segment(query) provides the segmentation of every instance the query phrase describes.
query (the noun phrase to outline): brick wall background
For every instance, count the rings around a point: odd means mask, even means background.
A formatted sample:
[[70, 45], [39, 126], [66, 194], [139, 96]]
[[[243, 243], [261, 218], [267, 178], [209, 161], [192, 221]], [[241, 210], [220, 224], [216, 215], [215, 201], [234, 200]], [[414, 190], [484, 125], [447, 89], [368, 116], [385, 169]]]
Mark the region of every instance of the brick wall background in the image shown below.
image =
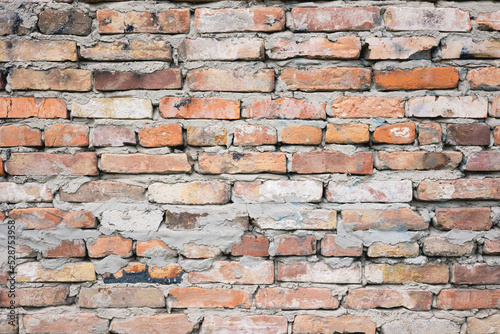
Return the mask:
[[[500, 3], [496, 1], [317, 1], [215, 1], [209, 2], [64, 0], [0, 0], [0, 231], [0, 333], [274, 333], [484, 334], [500, 333], [500, 233], [500, 62]], [[16, 327], [9, 325], [8, 225], [16, 226]]]

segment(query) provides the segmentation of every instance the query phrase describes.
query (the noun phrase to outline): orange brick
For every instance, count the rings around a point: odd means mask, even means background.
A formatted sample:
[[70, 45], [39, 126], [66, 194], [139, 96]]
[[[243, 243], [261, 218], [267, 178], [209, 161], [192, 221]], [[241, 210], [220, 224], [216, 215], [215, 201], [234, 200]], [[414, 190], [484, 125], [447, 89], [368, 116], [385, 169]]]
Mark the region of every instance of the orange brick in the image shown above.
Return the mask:
[[393, 98], [370, 96], [344, 96], [336, 98], [332, 104], [332, 114], [334, 117], [347, 118], [369, 118], [373, 117], [386, 118], [399, 118], [405, 116], [405, 111], [404, 100], [400, 98]]
[[346, 308], [363, 309], [384, 308], [388, 309], [398, 307], [404, 307], [408, 309], [417, 311], [430, 310], [433, 298], [433, 294], [429, 291], [417, 290], [408, 290], [382, 289], [376, 289], [363, 288], [359, 289], [349, 290], [346, 301]]
[[493, 132], [494, 141], [495, 145], [500, 145], [500, 125], [498, 126], [496, 126]]
[[49, 147], [66, 146], [88, 146], [89, 142], [88, 132], [89, 130], [88, 126], [84, 125], [70, 124], [55, 124], [48, 128], [45, 132], [45, 146]]
[[28, 146], [42, 146], [41, 131], [37, 129], [33, 129], [27, 126], [21, 125], [6, 125], [0, 127], [0, 147]]
[[17, 97], [13, 98], [7, 97], [0, 97], [0, 118], [27, 118], [31, 117], [46, 118], [67, 118], [67, 111], [65, 103], [61, 99], [47, 98], [29, 98]]
[[269, 242], [267, 238], [263, 236], [247, 235], [243, 235], [241, 238], [241, 242], [232, 245], [231, 252], [232, 256], [252, 256], [256, 257], [263, 256], [268, 256]]
[[339, 305], [339, 301], [332, 297], [332, 292], [327, 288], [302, 288], [292, 289], [277, 287], [275, 288], [271, 288], [259, 289], [255, 297], [257, 308], [299, 309], [336, 309]]
[[417, 243], [413, 242], [406, 242], [398, 243], [393, 245], [376, 242], [369, 246], [367, 253], [368, 257], [417, 257], [419, 254], [419, 247]]
[[42, 251], [42, 256], [49, 258], [74, 257], [85, 257], [86, 253], [85, 244], [83, 240], [62, 240], [58, 246], [51, 248]]
[[236, 127], [234, 134], [234, 145], [247, 145], [251, 146], [268, 145], [272, 145], [277, 143], [277, 138], [276, 129], [270, 126], [247, 124]]
[[82, 185], [74, 192], [67, 192], [63, 190], [60, 191], [60, 197], [62, 201], [73, 202], [97, 202], [120, 201], [145, 201], [145, 189], [141, 187], [129, 185], [121, 182], [109, 181], [92, 181]]
[[102, 319], [92, 314], [84, 313], [49, 314], [39, 313], [23, 316], [23, 325], [27, 334], [33, 334], [42, 332], [47, 333], [62, 333], [66, 332], [81, 333], [106, 333], [108, 329], [109, 320]]
[[299, 315], [295, 317], [293, 328], [293, 333], [299, 334], [316, 333], [353, 333], [376, 334], [377, 324], [371, 321], [369, 317], [362, 317], [347, 315], [336, 317], [324, 317], [312, 315]]
[[76, 153], [75, 155], [65, 154], [37, 153], [13, 153], [5, 165], [6, 172], [12, 175], [94, 175], [98, 175], [97, 164], [97, 157], [95, 153], [86, 152], [84, 153]]
[[375, 143], [400, 144], [410, 144], [415, 141], [416, 127], [414, 123], [411, 123], [400, 123], [384, 125], [376, 128], [373, 134], [373, 139]]
[[336, 144], [356, 144], [367, 143], [369, 140], [369, 125], [365, 124], [328, 124], [325, 136], [325, 143]]
[[449, 230], [454, 229], [478, 231], [489, 230], [492, 226], [490, 215], [490, 208], [451, 208], [447, 209], [443, 208], [438, 208], [435, 213], [436, 217], [436, 228], [443, 230]]
[[424, 151], [406, 152], [402, 151], [394, 152], [379, 151], [378, 158], [377, 168], [380, 169], [407, 170], [428, 170], [451, 169], [455, 169], [461, 162], [463, 157], [462, 153], [453, 151], [433, 152], [422, 152]]
[[321, 242], [321, 254], [324, 256], [344, 256], [357, 257], [362, 255], [363, 251], [363, 246], [360, 240], [359, 242], [348, 240], [342, 240], [342, 238], [336, 235], [327, 234], [323, 238]]
[[146, 173], [157, 173], [161, 174], [191, 172], [191, 166], [185, 153], [175, 153], [163, 155], [141, 154], [103, 154], [101, 157], [101, 171], [109, 173], [137, 174]]
[[342, 210], [342, 216], [347, 229], [356, 231], [361, 230], [369, 230], [373, 229], [380, 230], [426, 230], [429, 226], [420, 215], [408, 208], [403, 208], [399, 209], [377, 210]]
[[252, 72], [240, 69], [236, 70], [216, 69], [197, 69], [189, 72], [186, 78], [187, 84], [190, 90], [197, 91], [217, 91], [240, 92], [270, 92], [274, 90], [274, 69], [263, 69]]
[[278, 59], [276, 60], [288, 59], [297, 57], [313, 59], [355, 59], [359, 57], [361, 49], [361, 40], [357, 37], [346, 37], [339, 37], [335, 43], [326, 38], [311, 38], [307, 40], [300, 41], [296, 41], [289, 39], [280, 39], [272, 44], [268, 52], [268, 57], [271, 59]]
[[[69, 292], [69, 287], [65, 286], [59, 287], [47, 287], [25, 288], [17, 288], [15, 294], [15, 304], [19, 306], [28, 307], [43, 307], [50, 306], [67, 305], [71, 303], [71, 299], [68, 298]], [[10, 305], [9, 290], [0, 288], [0, 307], [9, 307]]]
[[80, 54], [82, 58], [100, 61], [135, 61], [154, 60], [171, 61], [171, 50], [170, 46], [166, 41], [158, 40], [151, 40], [145, 41], [137, 40], [123, 39], [113, 42], [99, 42], [94, 46], [91, 47], [82, 45], [80, 47]]
[[160, 70], [150, 73], [122, 72], [100, 71], [94, 72], [95, 84], [95, 89], [102, 91], [113, 91], [136, 90], [140, 89], [149, 90], [174, 89], [178, 89], [182, 88], [182, 78], [180, 69], [172, 68], [164, 70]]
[[100, 236], [96, 241], [88, 240], [87, 245], [89, 256], [92, 258], [99, 258], [104, 257], [110, 255], [117, 255], [123, 257], [130, 257], [132, 254], [132, 239], [127, 239], [118, 235], [116, 236]]
[[131, 334], [139, 333], [148, 334], [155, 334], [159, 332], [163, 332], [173, 334], [186, 334], [191, 332], [196, 324], [196, 323], [189, 321], [187, 316], [183, 314], [165, 314], [161, 314], [136, 316], [125, 319], [114, 318], [111, 323], [111, 331], [116, 333]]
[[291, 23], [292, 29], [298, 32], [317, 31], [324, 31], [329, 32], [338, 31], [361, 30], [369, 30], [380, 25], [381, 21], [380, 15], [380, 11], [378, 7], [325, 7], [321, 8], [292, 8], [292, 21]]
[[487, 178], [485, 179], [464, 179], [435, 181], [429, 181], [425, 180], [420, 183], [417, 189], [417, 195], [420, 200], [435, 201], [440, 201], [454, 199], [500, 199], [500, 179]]
[[470, 70], [467, 75], [467, 79], [470, 84], [472, 89], [495, 90], [500, 90], [500, 68], [490, 67], [486, 67], [488, 68], [484, 68], [476, 70]]
[[182, 129], [181, 125], [177, 124], [168, 124], [157, 126], [151, 127], [148, 123], [140, 130], [138, 134], [139, 140], [139, 144], [144, 147], [152, 147], [173, 146], [177, 146], [182, 145], [183, 141], [182, 134]]
[[314, 236], [301, 237], [290, 235], [280, 235], [274, 237], [274, 243], [276, 247], [276, 255], [311, 255], [316, 253], [316, 240]]
[[92, 76], [90, 70], [72, 69], [53, 69], [45, 71], [41, 71], [28, 69], [17, 68], [12, 70], [12, 73], [8, 76], [8, 81], [13, 90], [44, 90], [67, 91], [78, 91], [82, 92], [91, 90], [92, 84]]
[[136, 246], [136, 252], [137, 256], [146, 257], [152, 257], [160, 255], [166, 257], [173, 257], [177, 255], [176, 251], [172, 249], [162, 241], [159, 238], [154, 240], [146, 241], [137, 241]]
[[267, 152], [263, 153], [251, 152], [243, 153], [233, 152], [231, 153], [214, 154], [210, 153], [203, 153], [199, 155], [198, 160], [200, 172], [204, 174], [221, 174], [225, 173], [230, 174], [238, 174], [242, 173], [246, 174], [263, 173], [286, 173], [286, 157], [285, 153], [273, 153]]
[[193, 146], [206, 146], [227, 145], [227, 131], [219, 126], [211, 126], [199, 127], [189, 126], [187, 129], [187, 144]]
[[296, 144], [313, 145], [317, 145], [321, 143], [322, 139], [322, 129], [312, 126], [293, 126], [289, 127], [285, 127], [281, 133], [282, 139], [283, 144]]
[[186, 118], [190, 119], [194, 118], [207, 119], [240, 119], [240, 110], [239, 101], [235, 101], [216, 98], [192, 98], [170, 97], [165, 97], [160, 100], [160, 113], [163, 118]]
[[281, 71], [281, 80], [286, 85], [288, 90], [319, 91], [352, 90], [369, 90], [371, 82], [371, 74], [370, 70], [362, 68], [349, 68], [345, 67], [339, 68], [314, 68], [302, 69], [287, 67]]
[[370, 152], [362, 152], [356, 153], [350, 156], [340, 152], [320, 151], [312, 151], [314, 152], [294, 153], [293, 155], [291, 171], [301, 174], [328, 173], [341, 173], [364, 174], [372, 174], [373, 170], [373, 154]]
[[436, 306], [439, 309], [443, 309], [447, 310], [451, 309], [455, 310], [478, 309], [484, 309], [497, 308], [500, 300], [500, 290], [474, 290], [452, 289], [444, 289], [438, 294]]
[[274, 100], [269, 99], [265, 100], [253, 100], [250, 105], [246, 107], [247, 117], [252, 118], [264, 118], [273, 119], [277, 118], [292, 119], [325, 119], [326, 116], [325, 111], [325, 104], [312, 101], [294, 99], [292, 98], [281, 98]]
[[396, 70], [374, 71], [374, 79], [376, 87], [380, 90], [407, 90], [430, 89], [448, 89], [457, 87], [459, 79], [458, 71], [456, 68], [448, 67], [434, 67], [430, 68], [419, 68], [411, 70]]
[[[259, 31], [268, 32], [284, 30], [285, 24], [285, 13], [283, 9], [278, 7], [258, 7], [251, 9], [242, 8], [226, 9], [222, 9], [200, 8], [195, 10], [195, 19], [194, 23], [198, 32], [203, 33], [230, 32], [251, 31]], [[238, 16], [238, 20], [233, 19]]]
[[54, 208], [26, 208], [24, 209], [14, 209], [9, 212], [9, 217], [10, 217], [20, 223], [25, 224], [27, 229], [39, 229], [41, 230], [54, 228], [60, 225], [63, 225], [74, 228], [93, 228], [97, 225], [95, 219], [91, 212], [87, 211], [64, 211]]
[[194, 287], [186, 287], [184, 288], [176, 287], [169, 291], [169, 298], [172, 302], [172, 308], [250, 308], [252, 304], [250, 293], [244, 290], [228, 289], [205, 289]]

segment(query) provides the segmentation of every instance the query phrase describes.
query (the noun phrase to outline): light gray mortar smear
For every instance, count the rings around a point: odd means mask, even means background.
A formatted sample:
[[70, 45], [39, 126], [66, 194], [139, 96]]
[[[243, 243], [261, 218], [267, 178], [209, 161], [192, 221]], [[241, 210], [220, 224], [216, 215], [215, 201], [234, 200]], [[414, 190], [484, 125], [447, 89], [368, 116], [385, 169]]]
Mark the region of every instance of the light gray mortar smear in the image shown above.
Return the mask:
[[497, 229], [494, 229], [487, 231], [483, 238], [485, 238], [489, 240], [493, 240], [498, 239], [500, 238], [500, 231]]
[[484, 236], [486, 232], [482, 231], [479, 232], [462, 230], [452, 230], [448, 232], [446, 236], [447, 240], [454, 244], [461, 245], [465, 244], [467, 242], [475, 240]]
[[72, 228], [62, 225], [61, 225], [54, 229], [44, 230], [23, 230], [19, 236], [19, 244], [28, 246], [33, 249], [39, 252], [58, 246], [63, 240], [82, 240], [96, 239], [100, 235], [99, 231], [90, 229], [89, 230]]
[[124, 267], [128, 264], [129, 260], [124, 259], [117, 255], [111, 255], [99, 260], [92, 260], [95, 270], [97, 274], [111, 273], [115, 273]]
[[240, 265], [244, 267], [254, 267], [259, 265], [263, 260], [260, 258], [245, 256], [243, 256], [240, 260]]
[[358, 231], [350, 232], [358, 239], [362, 240], [364, 245], [368, 246], [376, 242], [393, 245], [403, 242], [408, 242], [415, 241], [419, 238], [427, 234], [427, 231], [415, 232], [384, 231], [382, 230], [370, 230], [366, 231]]
[[58, 259], [42, 259], [40, 262], [41, 264], [44, 269], [53, 270], [58, 270], [62, 268], [66, 263], [75, 262], [67, 258], [60, 258]]
[[348, 267], [354, 262], [354, 259], [352, 258], [324, 258], [323, 261], [327, 264], [333, 269]]
[[204, 271], [208, 269], [213, 265], [214, 259], [195, 260], [191, 259], [184, 259], [179, 261], [179, 265], [181, 266], [183, 270], [187, 272]]
[[496, 225], [500, 225], [500, 207], [491, 207], [492, 218], [492, 223]]

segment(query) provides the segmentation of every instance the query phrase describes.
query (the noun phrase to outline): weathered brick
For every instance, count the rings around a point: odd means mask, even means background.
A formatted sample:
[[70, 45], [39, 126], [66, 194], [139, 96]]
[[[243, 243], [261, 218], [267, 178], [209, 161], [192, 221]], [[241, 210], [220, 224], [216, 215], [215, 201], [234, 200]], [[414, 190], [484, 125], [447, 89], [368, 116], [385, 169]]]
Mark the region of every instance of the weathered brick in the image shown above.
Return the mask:
[[442, 31], [467, 32], [471, 30], [471, 25], [469, 13], [455, 8], [433, 8], [401, 7], [388, 7], [385, 12], [384, 18], [387, 29], [392, 31], [436, 30]]
[[319, 209], [311, 210], [306, 209], [302, 210], [291, 210], [286, 208], [282, 211], [280, 210], [274, 215], [269, 214], [267, 217], [259, 217], [253, 220], [253, 223], [257, 226], [262, 229], [291, 230], [334, 230], [336, 227], [336, 220], [337, 212], [334, 210]]
[[0, 118], [27, 118], [31, 117], [46, 118], [67, 118], [67, 112], [65, 103], [61, 99], [47, 98], [31, 98], [17, 97], [13, 98], [7, 97], [0, 97]]
[[490, 217], [490, 208], [451, 208], [447, 209], [443, 208], [437, 208], [435, 213], [436, 217], [436, 228], [444, 230], [459, 229], [477, 231], [488, 230], [493, 226]]
[[368, 251], [367, 253], [368, 257], [417, 257], [419, 254], [419, 247], [417, 243], [413, 242], [403, 242], [392, 245], [376, 242], [368, 247]]
[[44, 143], [46, 147], [70, 146], [88, 146], [89, 142], [88, 135], [89, 128], [85, 125], [71, 124], [54, 124], [44, 131], [45, 137]]
[[59, 10], [47, 9], [39, 14], [38, 23], [38, 27], [43, 34], [59, 35], [58, 34], [83, 36], [89, 35], [91, 31], [92, 21], [91, 17], [86, 13], [79, 9], [63, 10]]
[[457, 87], [459, 79], [458, 70], [452, 67], [432, 67], [430, 68], [419, 68], [411, 70], [390, 70], [374, 71], [374, 82], [378, 90], [407, 90], [430, 89], [448, 89]]
[[193, 181], [195, 182], [166, 184], [160, 183], [155, 183], [149, 186], [148, 191], [150, 199], [156, 203], [177, 204], [196, 204], [200, 205], [207, 204], [224, 204], [229, 202], [230, 198], [230, 185], [224, 182], [218, 181]]
[[60, 200], [68, 202], [97, 202], [120, 201], [145, 201], [145, 189], [141, 187], [129, 185], [125, 183], [112, 181], [91, 181], [82, 185], [74, 192], [68, 192], [62, 189], [60, 192]]
[[191, 146], [206, 146], [227, 145], [227, 141], [228, 137], [227, 132], [223, 127], [217, 126], [209, 126], [201, 127], [189, 126], [187, 129], [187, 144]]
[[494, 142], [495, 145], [500, 145], [500, 125], [498, 126], [496, 126], [493, 132]]
[[168, 9], [163, 11], [155, 12], [146, 11], [144, 12], [137, 12], [133, 11], [124, 13], [107, 9], [97, 10], [97, 15], [98, 31], [102, 34], [146, 33], [163, 33], [168, 34], [185, 33], [189, 33], [189, 9]]
[[98, 126], [94, 128], [91, 133], [92, 142], [93, 146], [98, 147], [108, 147], [106, 146], [117, 147], [124, 146], [127, 144], [132, 145], [136, 145], [136, 137], [134, 131], [124, 127], [118, 126], [105, 125], [103, 126]]
[[490, 128], [487, 124], [483, 123], [476, 123], [474, 124], [448, 124], [447, 129], [447, 143], [454, 145], [481, 145], [485, 146], [490, 144]]
[[498, 284], [500, 277], [500, 266], [489, 266], [485, 263], [475, 263], [477, 264], [468, 265], [454, 264], [453, 269], [453, 283], [462, 284]]
[[125, 72], [99, 71], [94, 72], [95, 84], [95, 89], [102, 91], [112, 91], [135, 90], [141, 89], [150, 90], [173, 89], [180, 89], [182, 86], [181, 69], [173, 68], [164, 70], [160, 70], [149, 73]]
[[326, 283], [341, 284], [352, 284], [361, 283], [361, 267], [360, 263], [355, 263], [348, 267], [333, 268], [324, 262], [297, 262], [289, 264], [283, 263], [278, 263], [277, 276], [276, 275], [278, 281], [291, 282]]
[[431, 181], [422, 181], [417, 188], [417, 195], [420, 200], [435, 201], [439, 201], [455, 199], [500, 199], [500, 179], [491, 179], [463, 179], [453, 180]]
[[369, 124], [328, 124], [325, 136], [325, 143], [336, 144], [358, 144], [367, 143], [369, 140]]
[[317, 145], [321, 143], [322, 139], [322, 129], [318, 127], [302, 125], [303, 126], [293, 126], [285, 127], [281, 134], [283, 144], [294, 144], [313, 145]]
[[483, 252], [484, 254], [493, 255], [499, 255], [500, 253], [500, 240], [496, 239], [495, 240], [485, 239], [484, 242], [483, 248]]
[[288, 90], [317, 91], [355, 90], [369, 90], [371, 82], [371, 70], [363, 68], [350, 68], [346, 67], [338, 68], [314, 68], [300, 69], [291, 67], [287, 67], [282, 70], [280, 79], [286, 86]]
[[217, 91], [240, 92], [270, 92], [274, 90], [274, 69], [264, 69], [253, 71], [247, 71], [240, 69], [235, 70], [217, 69], [211, 69], [198, 69], [190, 71], [186, 77], [187, 84], [190, 90], [197, 91]]
[[177, 255], [176, 251], [172, 249], [162, 241], [159, 238], [154, 240], [146, 241], [137, 241], [135, 250], [137, 256], [144, 257], [153, 257], [157, 256], [168, 257], [173, 257]]
[[76, 153], [75, 155], [43, 153], [13, 153], [10, 158], [5, 164], [5, 171], [11, 175], [98, 175], [97, 164], [97, 157], [95, 153], [85, 152], [87, 153]]
[[[176, 231], [183, 231], [196, 229], [199, 230], [207, 226], [211, 226], [215, 223], [223, 225], [231, 224], [231, 227], [243, 232], [249, 229], [249, 219], [248, 214], [246, 211], [239, 209], [232, 211], [225, 211], [227, 209], [223, 207], [218, 208], [212, 207], [210, 211], [203, 208], [195, 208], [184, 207], [173, 210], [165, 210], [165, 224], [168, 229]], [[221, 218], [211, 210], [224, 210], [224, 214]]]
[[495, 12], [484, 13], [480, 13], [477, 17], [476, 22], [478, 24], [479, 28], [495, 30], [500, 30], [500, 10], [499, 10]]
[[154, 283], [165, 284], [180, 283], [182, 280], [183, 270], [178, 264], [174, 263], [164, 266], [158, 266], [154, 265], [150, 266], [139, 262], [129, 262], [126, 266], [117, 272], [104, 274], [104, 283], [128, 283], [131, 281], [138, 283]]
[[277, 334], [286, 334], [288, 331], [287, 327], [288, 323], [286, 318], [282, 316], [256, 315], [252, 316], [233, 316], [224, 318], [213, 315], [205, 315], [201, 331], [205, 334], [214, 334], [228, 332], [239, 332], [243, 333], [245, 332], [255, 334], [266, 334], [270, 333]]
[[349, 203], [354, 202], [410, 202], [412, 199], [412, 185], [411, 181], [404, 181], [377, 181], [348, 184], [337, 182], [329, 182], [326, 197], [328, 201], [333, 202]]
[[422, 290], [406, 290], [384, 289], [377, 289], [361, 288], [357, 289], [349, 290], [347, 296], [345, 304], [347, 308], [361, 309], [384, 308], [388, 308], [403, 307], [411, 310], [418, 311], [430, 310], [432, 302], [433, 295], [431, 292]]
[[275, 255], [312, 255], [316, 253], [316, 241], [315, 237], [311, 235], [303, 237], [296, 236], [292, 235], [279, 235], [274, 237], [274, 247], [271, 248], [275, 250]]
[[278, 60], [295, 58], [297, 57], [313, 59], [356, 59], [360, 56], [361, 46], [361, 40], [357, 37], [348, 37], [346, 36], [338, 38], [336, 42], [332, 42], [328, 39], [319, 37], [301, 41], [296, 41], [289, 39], [280, 39], [274, 42], [269, 49], [268, 54], [268, 58]]
[[418, 318], [406, 316], [402, 316], [395, 320], [387, 322], [381, 327], [384, 334], [398, 334], [403, 333], [428, 334], [451, 333], [460, 333], [461, 329], [460, 330], [461, 325], [453, 321], [435, 317], [429, 318]]
[[469, 82], [472, 89], [493, 90], [500, 90], [500, 68], [490, 67], [474, 70], [470, 70], [467, 75], [467, 79]]
[[292, 181], [288, 180], [276, 181], [268, 180], [270, 181], [239, 182], [235, 182], [233, 190], [233, 194], [232, 198], [233, 202], [253, 203], [266, 202], [275, 202], [279, 203], [288, 202], [317, 202], [321, 201], [323, 190], [323, 185], [321, 182], [313, 181]]
[[196, 29], [199, 33], [237, 32], [244, 31], [255, 31], [270, 32], [283, 30], [285, 26], [285, 13], [283, 9], [278, 7], [258, 7], [253, 9], [239, 8], [222, 9], [200, 8], [195, 10], [195, 18], [194, 22]]
[[42, 146], [41, 131], [37, 129], [33, 129], [27, 126], [23, 125], [5, 125], [0, 127], [0, 147], [30, 146]]
[[0, 202], [8, 203], [33, 202], [52, 202], [53, 196], [50, 188], [46, 184], [26, 183], [22, 184], [18, 184], [11, 182], [0, 182]]
[[437, 42], [434, 37], [391, 37], [387, 38], [373, 37], [369, 37], [364, 41], [368, 44], [367, 59], [375, 60], [384, 59], [430, 59], [431, 55], [431, 49], [437, 46]]
[[147, 315], [137, 316], [126, 319], [121, 319], [115, 318], [112, 320], [110, 329], [113, 333], [126, 334], [134, 334], [140, 332], [146, 334], [155, 334], [159, 332], [167, 332], [171, 334], [186, 334], [191, 333], [195, 325], [195, 322], [190, 322], [187, 316], [183, 314], [157, 314], [153, 315]]
[[433, 152], [422, 151], [406, 152], [401, 151], [393, 152], [379, 151], [376, 165], [377, 169], [409, 170], [428, 170], [451, 169], [456, 169], [462, 160], [462, 153], [453, 151]]
[[105, 42], [99, 42], [94, 46], [90, 47], [86, 46], [80, 46], [80, 54], [82, 58], [99, 61], [130, 61], [153, 60], [160, 60], [169, 62], [172, 60], [171, 55], [171, 50], [170, 46], [166, 41], [156, 40], [143, 41], [139, 40], [129, 40], [125, 39], [109, 43]]
[[0, 13], [0, 35], [23, 35], [27, 32], [27, 28], [23, 20], [16, 11], [12, 13]]
[[152, 118], [152, 106], [151, 101], [147, 99], [131, 98], [94, 98], [89, 100], [85, 105], [77, 102], [73, 102], [72, 116], [75, 117], [98, 118], [108, 118], [131, 119], [135, 119]]
[[269, 99], [267, 100], [253, 100], [250, 105], [247, 106], [246, 110], [248, 118], [264, 118], [273, 119], [277, 118], [294, 119], [325, 119], [326, 116], [325, 111], [325, 104], [312, 101], [294, 99], [292, 98], [281, 98], [274, 100]]
[[457, 244], [453, 243], [447, 239], [436, 236], [431, 236], [424, 239], [423, 244], [423, 253], [428, 256], [443, 256], [447, 257], [460, 256], [467, 256], [472, 254], [474, 250], [474, 242], [465, 242], [462, 244]]
[[250, 292], [244, 290], [228, 289], [204, 289], [196, 287], [176, 287], [169, 291], [169, 298], [172, 303], [172, 308], [250, 308], [252, 304]]
[[232, 38], [220, 40], [213, 38], [198, 38], [196, 39], [185, 39], [178, 49], [181, 59], [188, 61], [212, 61], [217, 60], [221, 61], [238, 60], [255, 60], [264, 59], [264, 43], [262, 40], [254, 38]]
[[436, 306], [439, 309], [446, 309], [444, 310], [452, 309], [457, 310], [474, 309], [497, 308], [500, 300], [500, 290], [474, 290], [452, 289], [444, 289], [438, 294]]
[[85, 257], [86, 253], [85, 246], [85, 242], [82, 240], [63, 240], [56, 246], [42, 251], [42, 257], [53, 258], [76, 257]]
[[221, 250], [219, 247], [215, 246], [198, 245], [195, 243], [185, 243], [183, 246], [182, 255], [187, 258], [194, 259], [200, 259], [213, 258], [221, 255]]
[[221, 174], [225, 173], [230, 174], [251, 173], [286, 173], [286, 154], [281, 152], [277, 153], [265, 152], [264, 153], [250, 152], [241, 153], [235, 152], [230, 153], [223, 153], [219, 154], [205, 153], [200, 154], [198, 158], [199, 168], [200, 172], [204, 174]]
[[113, 308], [136, 307], [161, 308], [165, 307], [165, 298], [162, 291], [160, 289], [151, 287], [128, 287], [98, 288], [90, 288], [82, 287], [79, 296], [79, 306], [82, 308]]
[[192, 98], [170, 97], [161, 98], [159, 107], [160, 113], [163, 118], [181, 118], [220, 119], [240, 119], [240, 110], [239, 101], [228, 100], [216, 98]]
[[274, 266], [273, 261], [267, 261], [263, 260], [258, 262], [245, 263], [226, 261], [218, 261], [214, 262], [210, 269], [200, 272], [193, 272], [189, 273], [189, 282], [193, 284], [206, 283], [215, 283], [240, 284], [272, 284], [274, 281]]
[[92, 84], [92, 76], [90, 70], [74, 69], [53, 69], [45, 71], [40, 71], [28, 69], [16, 68], [9, 74], [8, 81], [13, 90], [44, 90], [67, 91], [80, 91], [82, 92], [91, 90]]
[[369, 30], [379, 26], [381, 22], [379, 7], [328, 7], [324, 8], [292, 8], [292, 17], [291, 28], [296, 31], [326, 31], [328, 32], [349, 30]]
[[442, 44], [440, 52], [442, 59], [458, 59], [481, 58], [500, 58], [500, 41], [495, 39], [486, 39], [478, 41], [474, 40], [472, 37], [450, 36]]
[[249, 124], [246, 124], [236, 127], [234, 133], [234, 138], [233, 145], [247, 145], [251, 146], [268, 145], [273, 145], [277, 143], [277, 136], [276, 129], [270, 126]]
[[138, 132], [139, 144], [144, 147], [152, 147], [173, 146], [177, 146], [182, 145], [183, 141], [182, 134], [182, 129], [181, 125], [177, 124], [168, 124], [157, 126], [152, 127], [148, 124], [147, 124]]
[[[0, 174], [1, 176], [5, 176], [5, 170], [4, 172], [3, 161], [1, 157], [0, 159]], [[0, 219], [0, 220], [4, 220], [3, 219]], [[1, 215], [0, 217], [1, 218]]]
[[441, 142], [442, 136], [442, 131], [440, 123], [420, 123], [418, 126], [418, 138], [419, 144], [423, 145], [436, 144]]
[[[488, 317], [480, 319], [471, 317], [467, 318], [467, 334], [488, 334], [495, 333], [500, 331], [500, 315], [492, 315]], [[500, 30], [500, 26], [498, 29]]]
[[467, 159], [466, 166], [465, 164], [465, 169], [469, 171], [500, 171], [500, 151], [482, 151], [480, 152], [471, 154]]
[[500, 96], [498, 97], [494, 97], [491, 104], [491, 114], [489, 114], [493, 117], [500, 117]]
[[323, 238], [321, 242], [321, 254], [324, 256], [335, 256], [339, 257], [344, 256], [357, 257], [362, 255], [363, 251], [363, 246], [361, 241], [349, 240], [340, 236], [327, 234]]
[[163, 210], [130, 210], [126, 209], [125, 211], [115, 210], [107, 210], [103, 212], [100, 221], [102, 228], [109, 231], [126, 232], [144, 232], [157, 231], [163, 220]]
[[408, 117], [423, 117], [427, 118], [432, 117], [457, 118], [486, 118], [488, 110], [488, 102], [487, 98], [467, 96], [452, 97], [448, 96], [425, 96], [412, 98], [408, 102]]
[[[70, 304], [67, 299], [69, 292], [69, 287], [62, 286], [60, 287], [47, 287], [25, 288], [18, 288], [15, 292], [15, 304], [19, 306], [30, 307], [40, 307], [64, 305]], [[10, 307], [9, 289], [0, 289], [0, 306], [5, 307]], [[1, 334], [5, 332], [0, 330]]]
[[[75, 42], [71, 41], [59, 41], [37, 40], [2, 40], [0, 43], [0, 62], [4, 62], [19, 61], [23, 62], [28, 61], [77, 61], [77, 47]], [[43, 49], [43, 53], [39, 51]]]
[[102, 154], [101, 156], [100, 167], [103, 172], [112, 173], [136, 174], [147, 173], [158, 173], [162, 174], [175, 173], [191, 172], [191, 166], [185, 153], [173, 153], [163, 155], [141, 154]]
[[124, 238], [119, 235], [114, 236], [100, 236], [95, 240], [87, 240], [87, 246], [89, 257], [94, 258], [100, 258], [105, 257], [109, 255], [116, 255], [122, 257], [130, 257], [132, 254], [132, 239]]
[[408, 122], [406, 123], [400, 123], [383, 125], [376, 128], [373, 134], [373, 139], [375, 143], [400, 144], [412, 144], [415, 140], [416, 132], [416, 128], [415, 123]]
[[359, 152], [349, 156], [341, 152], [315, 151], [312, 152], [294, 153], [292, 160], [292, 164], [291, 171], [301, 174], [320, 173], [341, 173], [364, 174], [372, 174], [373, 170], [373, 154], [370, 152]]
[[296, 315], [293, 326], [293, 333], [299, 334], [318, 333], [353, 333], [376, 334], [377, 324], [371, 321], [369, 317], [361, 317], [349, 315], [344, 315], [337, 317], [324, 317], [312, 315]]
[[345, 96], [341, 97], [337, 97], [332, 104], [332, 117], [349, 118], [369, 118], [373, 117], [384, 118], [397, 118], [404, 117], [405, 111], [404, 100], [400, 98], [394, 98], [371, 96]]
[[28, 246], [24, 245], [17, 244], [16, 246], [15, 244], [15, 250], [16, 254], [15, 254], [17, 258], [37, 258], [38, 254], [38, 252], [32, 248]]
[[93, 264], [84, 262], [77, 262], [67, 263], [57, 269], [45, 269], [40, 262], [28, 262], [17, 265], [17, 271], [16, 282], [79, 282], [94, 281], [96, 277]]
[[417, 265], [408, 265], [399, 263], [401, 264], [390, 265], [388, 264], [365, 264], [365, 275], [366, 279], [369, 284], [402, 284], [406, 282], [414, 282], [432, 284], [448, 283], [449, 277], [449, 269], [447, 264], [426, 264], [421, 266]]
[[46, 333], [65, 333], [69, 332], [85, 334], [103, 334], [108, 333], [108, 328], [109, 320], [99, 318], [93, 314], [81, 313], [48, 314], [40, 313], [36, 314], [23, 315], [23, 325], [27, 334]]
[[278, 287], [274, 288], [259, 289], [255, 297], [257, 308], [299, 309], [336, 309], [339, 305], [339, 301], [332, 297], [332, 292], [326, 288], [302, 288], [292, 289]]
[[231, 254], [234, 256], [252, 256], [256, 257], [265, 256], [269, 256], [269, 242], [267, 238], [263, 236], [257, 235], [243, 235], [241, 238], [241, 242], [233, 244], [231, 248]]

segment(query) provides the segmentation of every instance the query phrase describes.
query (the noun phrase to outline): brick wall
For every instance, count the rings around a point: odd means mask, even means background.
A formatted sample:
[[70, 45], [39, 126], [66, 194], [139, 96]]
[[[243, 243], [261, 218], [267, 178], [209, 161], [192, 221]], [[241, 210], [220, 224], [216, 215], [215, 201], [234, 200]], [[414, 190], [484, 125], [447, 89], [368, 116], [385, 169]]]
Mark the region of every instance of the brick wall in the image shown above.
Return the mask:
[[[0, 318], [0, 333], [259, 333], [500, 334], [500, 205], [500, 3], [493, 1], [344, 1], [322, 2], [278, 1], [198, 1], [0, 0]], [[15, 225], [15, 298], [10, 298], [8, 230]], [[14, 327], [8, 324], [11, 301], [15, 302], [17, 317]]]

